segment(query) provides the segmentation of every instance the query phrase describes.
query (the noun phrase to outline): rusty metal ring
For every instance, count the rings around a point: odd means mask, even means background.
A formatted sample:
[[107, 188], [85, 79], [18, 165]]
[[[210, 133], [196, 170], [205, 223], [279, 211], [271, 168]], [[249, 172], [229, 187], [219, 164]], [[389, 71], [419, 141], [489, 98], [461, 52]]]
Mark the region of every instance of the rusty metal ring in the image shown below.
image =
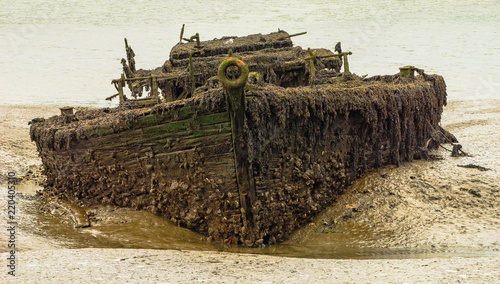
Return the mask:
[[[223, 86], [227, 89], [236, 89], [244, 87], [246, 83], [249, 74], [249, 70], [247, 65], [242, 61], [236, 58], [230, 57], [222, 62], [219, 67], [218, 71], [218, 75], [219, 79]], [[234, 80], [227, 78], [226, 73], [227, 68], [232, 66], [237, 66], [240, 72], [240, 76]]]

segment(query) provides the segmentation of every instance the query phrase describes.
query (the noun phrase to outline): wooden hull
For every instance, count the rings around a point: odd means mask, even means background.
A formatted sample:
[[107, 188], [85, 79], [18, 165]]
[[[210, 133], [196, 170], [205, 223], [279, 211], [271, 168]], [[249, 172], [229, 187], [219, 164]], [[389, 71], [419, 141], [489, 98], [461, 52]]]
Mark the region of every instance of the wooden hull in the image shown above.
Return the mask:
[[215, 240], [253, 246], [282, 242], [301, 226], [308, 223], [320, 212], [332, 203], [352, 181], [371, 169], [390, 164], [398, 164], [412, 160], [415, 150], [428, 144], [438, 126], [446, 96], [443, 77], [425, 75], [417, 78], [388, 82], [381, 78], [354, 84], [324, 85], [313, 87], [285, 88], [273, 86], [251, 86], [247, 88], [243, 148], [248, 158], [248, 188], [238, 188], [237, 174], [230, 116], [226, 109], [226, 101], [222, 89], [216, 88], [190, 99], [157, 105], [153, 107], [130, 110], [93, 110], [77, 112], [74, 116], [58, 116], [32, 125], [31, 134], [37, 145], [47, 176], [47, 192], [86, 204], [107, 204], [149, 210], [183, 226], [204, 234]]

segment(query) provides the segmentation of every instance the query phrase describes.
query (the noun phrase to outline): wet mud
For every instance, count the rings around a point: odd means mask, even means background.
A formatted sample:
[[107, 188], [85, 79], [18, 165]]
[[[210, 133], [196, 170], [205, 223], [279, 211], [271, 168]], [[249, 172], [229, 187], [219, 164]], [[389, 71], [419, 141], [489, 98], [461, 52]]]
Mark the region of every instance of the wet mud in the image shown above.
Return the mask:
[[[443, 125], [458, 137], [469, 156], [457, 158], [450, 157], [451, 145], [442, 145], [449, 150], [441, 149], [436, 152], [442, 159], [431, 161], [417, 161], [397, 167], [387, 167], [378, 171], [371, 172], [355, 182], [337, 201], [335, 205], [328, 208], [309, 225], [304, 227], [293, 236], [289, 242], [301, 244], [314, 250], [321, 243], [337, 244], [342, 243], [349, 247], [378, 248], [387, 248], [405, 251], [416, 251], [423, 250], [430, 253], [443, 252], [470, 253], [474, 251], [498, 255], [500, 239], [497, 233], [499, 228], [500, 216], [498, 209], [500, 205], [500, 164], [498, 160], [500, 149], [498, 128], [498, 117], [500, 113], [500, 101], [494, 100], [486, 102], [452, 102], [443, 115]], [[479, 119], [483, 122], [479, 125], [474, 122]], [[475, 165], [472, 167], [463, 167], [463, 165]], [[481, 171], [487, 167], [489, 171]]]

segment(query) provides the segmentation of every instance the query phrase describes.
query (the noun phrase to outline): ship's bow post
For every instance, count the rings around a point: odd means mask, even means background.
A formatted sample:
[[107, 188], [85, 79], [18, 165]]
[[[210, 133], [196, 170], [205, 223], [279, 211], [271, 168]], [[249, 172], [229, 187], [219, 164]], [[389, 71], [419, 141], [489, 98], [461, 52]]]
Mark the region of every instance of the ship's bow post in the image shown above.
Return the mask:
[[[255, 188], [252, 165], [249, 160], [247, 139], [244, 127], [246, 118], [245, 111], [245, 95], [244, 88], [246, 84], [249, 73], [248, 66], [242, 61], [234, 57], [230, 57], [221, 63], [218, 70], [218, 77], [224, 88], [227, 103], [228, 111], [230, 115], [232, 131], [232, 137], [235, 165], [237, 182], [239, 194], [243, 223], [242, 234], [242, 241], [248, 241], [253, 243], [252, 232], [253, 225], [252, 206], [255, 201]], [[240, 76], [236, 79], [230, 79], [226, 74], [228, 67], [236, 66], [239, 70]], [[253, 245], [249, 243], [245, 245]]]

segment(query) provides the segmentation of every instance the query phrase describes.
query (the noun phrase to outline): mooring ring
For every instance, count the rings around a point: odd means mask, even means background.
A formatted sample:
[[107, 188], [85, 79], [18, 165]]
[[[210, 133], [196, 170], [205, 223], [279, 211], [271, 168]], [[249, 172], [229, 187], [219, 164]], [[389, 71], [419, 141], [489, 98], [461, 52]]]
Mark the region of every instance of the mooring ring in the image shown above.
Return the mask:
[[[218, 75], [219, 79], [223, 86], [227, 89], [236, 89], [244, 87], [246, 83], [248, 78], [249, 72], [248, 66], [242, 61], [236, 58], [230, 57], [222, 62], [219, 67], [218, 71]], [[240, 72], [240, 76], [234, 80], [227, 78], [226, 73], [227, 68], [232, 66], [237, 66]]]

